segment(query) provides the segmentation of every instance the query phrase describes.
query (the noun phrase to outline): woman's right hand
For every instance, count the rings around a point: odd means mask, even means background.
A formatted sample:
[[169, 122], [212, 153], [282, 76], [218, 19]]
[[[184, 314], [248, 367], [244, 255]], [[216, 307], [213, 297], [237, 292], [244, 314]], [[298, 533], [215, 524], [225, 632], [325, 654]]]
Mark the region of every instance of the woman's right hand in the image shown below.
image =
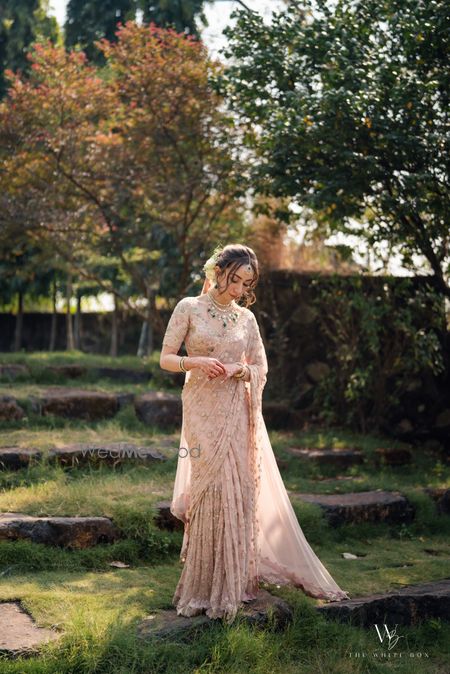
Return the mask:
[[218, 359], [210, 357], [204, 357], [200, 356], [195, 358], [195, 367], [197, 367], [207, 374], [209, 379], [225, 374], [226, 371], [224, 365]]

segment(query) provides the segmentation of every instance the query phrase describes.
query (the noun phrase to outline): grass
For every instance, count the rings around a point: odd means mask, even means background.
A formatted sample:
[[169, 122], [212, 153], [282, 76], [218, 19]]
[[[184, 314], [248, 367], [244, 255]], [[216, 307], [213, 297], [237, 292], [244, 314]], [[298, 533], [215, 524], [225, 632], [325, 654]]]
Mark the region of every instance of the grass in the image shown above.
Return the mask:
[[133, 369], [142, 369], [147, 366], [156, 363], [159, 359], [159, 353], [155, 351], [151, 357], [142, 358], [130, 355], [115, 357], [97, 354], [89, 354], [76, 350], [71, 351], [53, 352], [46, 352], [38, 351], [30, 353], [23, 352], [0, 352], [0, 362], [3, 364], [22, 364], [27, 365], [32, 372], [35, 367], [37, 369], [46, 366], [69, 365], [73, 364], [91, 367], [123, 367]]
[[[110, 421], [84, 423], [29, 414], [25, 420], [0, 427], [0, 445], [34, 447], [44, 450], [67, 443], [108, 441], [152, 444], [168, 457], [165, 462], [146, 465], [124, 464], [115, 468], [102, 463], [65, 469], [42, 462], [18, 471], [0, 471], [0, 510], [42, 515], [104, 515], [112, 518], [124, 536], [113, 545], [101, 545], [85, 550], [72, 551], [21, 541], [0, 543], [0, 601], [20, 599], [40, 625], [60, 630], [63, 636], [34, 657], [9, 660], [0, 656], [0, 674], [139, 673], [145, 674], [212, 673], [320, 673], [447, 672], [450, 667], [450, 624], [434, 619], [413, 628], [400, 628], [402, 658], [388, 659], [373, 629], [362, 629], [327, 620], [314, 609], [319, 602], [288, 586], [271, 586], [270, 591], [287, 600], [293, 609], [293, 622], [283, 631], [255, 629], [239, 621], [229, 627], [216, 620], [193, 639], [139, 640], [136, 636], [136, 624], [156, 611], [171, 608], [171, 599], [181, 571], [178, 557], [183, 533], [159, 531], [153, 522], [155, 501], [170, 499], [176, 467], [179, 432], [170, 433], [139, 423], [129, 405]], [[330, 528], [319, 507], [291, 499], [307, 540], [341, 587], [354, 596], [395, 589], [407, 584], [448, 577], [450, 554], [450, 517], [437, 515], [434, 502], [422, 491], [425, 486], [442, 487], [450, 484], [450, 468], [442, 464], [436, 455], [416, 448], [412, 465], [400, 468], [377, 467], [373, 457], [376, 447], [394, 443], [386, 438], [355, 435], [343, 429], [321, 429], [302, 433], [274, 431], [269, 434], [276, 456], [286, 461], [281, 471], [287, 490], [315, 493], [333, 493], [376, 489], [397, 490], [406, 495], [416, 506], [416, 518], [410, 525], [364, 524]], [[285, 451], [289, 446], [360, 446], [367, 462], [339, 474], [352, 477], [351, 481], [338, 480], [338, 471], [312, 466]], [[361, 556], [354, 560], [343, 559], [343, 551]], [[130, 565], [126, 568], [112, 568], [114, 560]], [[19, 387], [32, 386], [36, 383], [23, 381]], [[40, 359], [33, 354], [21, 362]]]
[[[123, 356], [117, 358], [95, 354], [85, 354], [77, 350], [64, 352], [5, 353], [0, 352], [0, 364], [17, 364], [26, 365], [29, 373], [19, 374], [13, 378], [5, 374], [0, 378], [0, 395], [9, 394], [22, 399], [32, 395], [37, 395], [45, 387], [53, 385], [109, 392], [124, 392], [143, 393], [149, 390], [162, 389], [171, 390], [177, 386], [174, 374], [161, 369], [159, 365], [159, 352], [154, 352], [151, 357]], [[143, 383], [136, 383], [122, 382], [106, 378], [99, 379], [94, 369], [99, 367], [123, 368], [140, 372], [147, 371], [151, 374], [150, 381]], [[79, 365], [87, 368], [87, 372], [76, 378], [64, 377], [61, 373], [52, 372], [49, 368], [66, 365]]]

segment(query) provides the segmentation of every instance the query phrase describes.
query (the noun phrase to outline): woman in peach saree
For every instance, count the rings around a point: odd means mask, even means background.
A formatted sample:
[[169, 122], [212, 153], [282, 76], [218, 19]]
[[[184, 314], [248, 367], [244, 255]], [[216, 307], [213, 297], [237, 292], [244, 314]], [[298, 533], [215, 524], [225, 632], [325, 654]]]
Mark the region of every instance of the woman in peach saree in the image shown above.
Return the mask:
[[[166, 329], [160, 363], [164, 369], [186, 372], [182, 395], [183, 412], [179, 455], [170, 512], [184, 522], [184, 536], [180, 557], [183, 567], [173, 598], [173, 603], [179, 615], [191, 616], [204, 612], [211, 618], [224, 618], [228, 623], [233, 621], [240, 606], [256, 597], [260, 583], [287, 584], [300, 588], [311, 597], [333, 600], [349, 599], [348, 594], [339, 587], [308, 544], [294, 512], [280, 474], [262, 415], [262, 395], [269, 367], [255, 314], [235, 301], [251, 298], [259, 275], [256, 255], [251, 248], [236, 243], [217, 250], [204, 267], [207, 278], [200, 296], [182, 298], [175, 307]], [[181, 359], [177, 354], [184, 340], [188, 356]]]

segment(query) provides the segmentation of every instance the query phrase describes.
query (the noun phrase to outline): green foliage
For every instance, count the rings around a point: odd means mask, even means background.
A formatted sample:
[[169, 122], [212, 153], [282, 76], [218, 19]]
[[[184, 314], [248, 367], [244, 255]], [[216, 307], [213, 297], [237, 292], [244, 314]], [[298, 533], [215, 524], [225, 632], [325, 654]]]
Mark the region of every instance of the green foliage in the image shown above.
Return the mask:
[[152, 23], [164, 27], [172, 27], [178, 32], [186, 32], [198, 36], [198, 31], [197, 16], [203, 24], [207, 22], [203, 11], [205, 0], [173, 0], [169, 2], [166, 0], [137, 0], [138, 7], [142, 10], [144, 23]]
[[203, 12], [204, 0], [158, 0], [150, 2], [149, 0], [92, 0], [69, 0], [67, 7], [67, 16], [65, 24], [65, 42], [67, 47], [76, 47], [82, 49], [86, 54], [89, 60], [100, 65], [105, 65], [105, 58], [94, 42], [104, 38], [112, 42], [116, 41], [116, 33], [119, 23], [124, 24], [129, 20], [134, 21], [137, 17], [137, 11], [142, 12], [142, 21], [146, 24], [154, 23], [158, 26], [166, 28], [173, 28], [180, 33], [186, 32], [194, 35], [198, 35], [197, 17], [204, 23], [206, 19]]
[[30, 63], [27, 59], [27, 49], [35, 40], [48, 38], [55, 42], [59, 39], [58, 25], [55, 18], [47, 16], [48, 2], [44, 0], [3, 0], [0, 4], [0, 99], [4, 96], [7, 86], [3, 74], [6, 67], [15, 70], [19, 69], [24, 73], [28, 71]]
[[94, 41], [104, 38], [114, 41], [118, 22], [125, 23], [128, 19], [135, 19], [135, 0], [104, 0], [100, 2], [93, 0], [68, 0], [65, 28], [65, 43], [67, 47], [77, 47], [82, 49], [86, 54], [89, 60], [94, 61], [102, 65], [104, 64], [104, 59], [100, 50], [94, 45]]
[[245, 143], [253, 152], [253, 179], [260, 193], [290, 198], [313, 209], [329, 230], [362, 235], [372, 247], [384, 242], [402, 255], [404, 265], [414, 268], [414, 253], [424, 257], [439, 291], [450, 297], [448, 278], [450, 272], [449, 241], [449, 148], [448, 123], [449, 93], [448, 44], [448, 4], [442, 0], [368, 0], [339, 0], [331, 5], [325, 0], [299, 0], [275, 15], [270, 26], [257, 13], [237, 12], [237, 25], [225, 31], [231, 43], [224, 53], [231, 59], [227, 72], [216, 80], [218, 89], [227, 95], [229, 105], [246, 126]]
[[441, 339], [445, 325], [441, 299], [432, 287], [422, 284], [413, 291], [411, 279], [406, 278], [399, 283], [395, 278], [395, 285], [386, 279], [383, 284], [375, 284], [371, 293], [362, 280], [335, 276], [326, 285], [315, 279], [312, 284], [316, 289], [317, 314], [321, 330], [328, 343], [327, 353], [331, 369], [315, 389], [315, 399], [323, 419], [331, 423], [340, 422], [362, 430], [377, 428], [385, 421], [394, 418], [410, 381], [427, 370], [437, 377], [444, 369]]

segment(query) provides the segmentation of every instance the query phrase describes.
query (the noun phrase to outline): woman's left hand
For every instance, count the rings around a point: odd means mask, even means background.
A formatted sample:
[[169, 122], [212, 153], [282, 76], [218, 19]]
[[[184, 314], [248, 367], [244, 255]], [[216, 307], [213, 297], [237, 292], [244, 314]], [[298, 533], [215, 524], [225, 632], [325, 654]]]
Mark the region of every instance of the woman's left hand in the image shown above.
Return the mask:
[[241, 370], [241, 366], [236, 363], [229, 363], [227, 364], [223, 363], [223, 367], [225, 368], [226, 372], [225, 374], [218, 375], [215, 377], [210, 377], [210, 379], [219, 379], [220, 381], [224, 381], [231, 378]]

